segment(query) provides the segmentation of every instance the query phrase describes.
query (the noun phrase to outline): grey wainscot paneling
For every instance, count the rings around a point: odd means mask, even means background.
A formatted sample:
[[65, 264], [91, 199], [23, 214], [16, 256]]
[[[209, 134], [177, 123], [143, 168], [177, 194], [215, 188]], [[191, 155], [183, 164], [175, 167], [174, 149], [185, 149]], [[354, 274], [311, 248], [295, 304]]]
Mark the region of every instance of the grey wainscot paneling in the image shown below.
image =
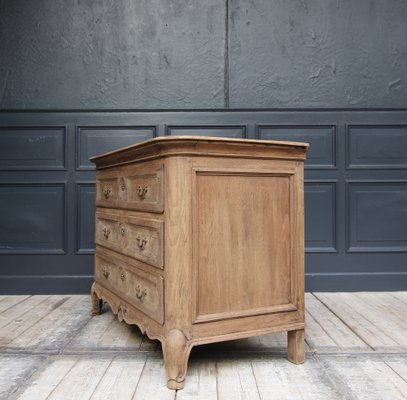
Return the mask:
[[252, 111], [115, 112], [0, 112], [0, 119], [0, 226], [0, 293], [87, 292], [92, 281], [94, 241], [95, 184], [94, 165], [87, 160], [90, 156], [157, 136], [168, 135], [205, 135], [231, 137], [305, 141], [311, 145], [305, 165], [305, 188], [306, 287], [310, 290], [406, 290], [407, 283], [407, 111], [364, 110], [344, 111]]

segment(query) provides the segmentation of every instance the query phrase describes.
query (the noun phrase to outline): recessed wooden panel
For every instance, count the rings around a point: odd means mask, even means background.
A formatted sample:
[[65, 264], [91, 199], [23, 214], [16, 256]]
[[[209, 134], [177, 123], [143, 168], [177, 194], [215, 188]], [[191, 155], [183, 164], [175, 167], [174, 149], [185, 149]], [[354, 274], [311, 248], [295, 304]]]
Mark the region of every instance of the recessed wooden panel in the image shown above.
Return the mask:
[[407, 125], [383, 126], [355, 126], [348, 126], [347, 136], [348, 142], [348, 168], [353, 169], [380, 168], [407, 168]]
[[305, 246], [307, 252], [335, 252], [335, 227], [336, 223], [335, 218], [335, 182], [306, 182], [304, 190], [305, 214]]
[[348, 182], [348, 213], [347, 217], [348, 227], [348, 251], [353, 252], [392, 252], [407, 251], [407, 182]]
[[28, 183], [26, 184], [0, 184], [0, 207], [2, 211], [0, 215], [0, 253], [64, 253], [65, 249], [65, 183]]
[[273, 307], [289, 307], [291, 303], [290, 227], [290, 175], [273, 176], [259, 173], [235, 174], [231, 173], [197, 172], [196, 179], [196, 254], [198, 275], [197, 280], [198, 291], [197, 298], [197, 321], [229, 318], [238, 310], [249, 315], [263, 312]]
[[78, 158], [77, 167], [79, 169], [94, 169], [94, 165], [89, 160], [90, 157], [111, 151], [149, 139], [153, 138], [156, 134], [156, 127], [152, 126], [117, 126], [113, 127], [105, 126], [101, 126], [97, 127], [77, 127]]
[[37, 170], [42, 169], [46, 170], [65, 169], [65, 127], [0, 127], [0, 170]]
[[305, 163], [305, 168], [317, 168], [321, 169], [330, 168], [335, 168], [336, 164], [335, 156], [336, 148], [335, 131], [335, 126], [327, 125], [329, 126], [316, 126], [280, 125], [266, 126], [260, 125], [258, 128], [258, 133], [259, 139], [296, 141], [309, 143], [310, 145]]
[[76, 227], [77, 243], [77, 253], [82, 254], [93, 254], [95, 247], [94, 239], [95, 235], [95, 203], [96, 189], [94, 183], [77, 182], [77, 223]]
[[177, 136], [180, 135], [206, 136], [229, 137], [242, 138], [246, 137], [246, 126], [229, 126], [225, 125], [213, 126], [198, 125], [196, 126], [167, 126], [167, 135]]

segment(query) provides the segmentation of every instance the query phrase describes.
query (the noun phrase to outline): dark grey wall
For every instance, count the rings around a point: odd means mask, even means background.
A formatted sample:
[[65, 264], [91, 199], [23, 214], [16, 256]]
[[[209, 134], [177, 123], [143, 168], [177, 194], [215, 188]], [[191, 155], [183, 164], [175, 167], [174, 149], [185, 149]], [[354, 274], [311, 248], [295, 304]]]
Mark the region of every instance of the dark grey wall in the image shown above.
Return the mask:
[[106, 109], [133, 108], [168, 109], [237, 107], [242, 108], [365, 107], [404, 107], [407, 103], [407, 2], [403, 0], [209, 0], [202, 1], [174, 0], [72, 1], [54, 0], [1, 0], [0, 5], [0, 109]]
[[1, 3], [0, 20], [1, 29], [0, 46], [1, 55], [0, 68], [0, 107], [5, 108], [163, 108], [222, 107], [224, 102], [225, 3], [217, 0], [194, 1], [140, 0], [107, 1], [25, 0], [6, 0]]
[[230, 15], [230, 106], [235, 107], [322, 107], [401, 107], [407, 105], [407, 2], [403, 0], [260, 0], [252, 1], [234, 0]]
[[284, 139], [310, 142], [305, 165], [305, 251], [306, 289], [310, 291], [379, 290], [407, 290], [407, 110], [310, 110], [275, 111], [208, 111], [44, 112], [0, 112], [0, 294], [88, 292], [93, 278], [93, 268], [95, 201], [95, 166], [87, 160], [92, 156], [156, 136], [173, 135], [201, 135], [265, 139]]

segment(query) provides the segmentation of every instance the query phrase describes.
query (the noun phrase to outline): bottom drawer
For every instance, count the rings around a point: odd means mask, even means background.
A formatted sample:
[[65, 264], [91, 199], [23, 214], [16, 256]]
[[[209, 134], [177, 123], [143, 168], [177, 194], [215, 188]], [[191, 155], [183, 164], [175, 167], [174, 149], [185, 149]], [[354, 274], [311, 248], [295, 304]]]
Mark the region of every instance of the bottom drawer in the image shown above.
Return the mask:
[[148, 273], [129, 264], [120, 259], [113, 256], [104, 251], [97, 250], [95, 256], [95, 280], [103, 286], [109, 289], [138, 309], [162, 325], [164, 321], [163, 277]]

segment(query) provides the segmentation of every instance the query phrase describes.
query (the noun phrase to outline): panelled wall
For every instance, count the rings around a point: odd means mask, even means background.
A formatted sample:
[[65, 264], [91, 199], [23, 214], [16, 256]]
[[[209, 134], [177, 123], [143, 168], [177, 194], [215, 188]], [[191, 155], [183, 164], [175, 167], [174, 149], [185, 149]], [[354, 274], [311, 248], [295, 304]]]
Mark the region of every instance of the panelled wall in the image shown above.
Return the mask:
[[0, 112], [0, 293], [39, 293], [88, 292], [93, 274], [95, 175], [93, 164], [87, 159], [91, 156], [161, 135], [200, 135], [302, 141], [310, 143], [305, 175], [306, 290], [405, 290], [407, 286], [407, 110], [356, 110], [218, 111], [85, 112]]

